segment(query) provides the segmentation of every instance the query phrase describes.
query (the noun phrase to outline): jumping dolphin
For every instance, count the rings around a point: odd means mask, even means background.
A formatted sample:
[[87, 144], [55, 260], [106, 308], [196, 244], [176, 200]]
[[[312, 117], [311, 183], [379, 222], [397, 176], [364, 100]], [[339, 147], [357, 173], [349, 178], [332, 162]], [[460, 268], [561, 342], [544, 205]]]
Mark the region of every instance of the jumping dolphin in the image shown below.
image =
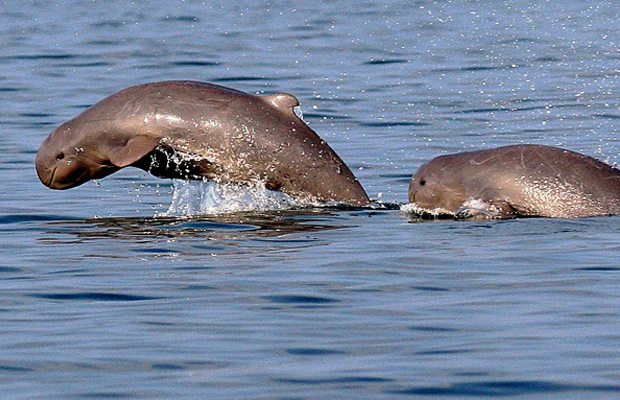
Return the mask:
[[359, 206], [369, 205], [370, 199], [351, 171], [338, 155], [294, 113], [294, 108], [300, 104], [294, 96], [287, 94], [257, 96], [211, 84], [192, 81], [168, 81], [133, 86], [102, 100], [52, 132], [41, 145], [35, 160], [38, 176], [43, 184], [53, 189], [66, 189], [75, 187], [93, 179], [99, 179], [128, 166], [140, 168], [158, 177], [178, 179], [206, 179], [221, 182], [245, 183], [260, 182], [268, 189], [281, 191], [293, 197], [311, 201], [332, 201]]

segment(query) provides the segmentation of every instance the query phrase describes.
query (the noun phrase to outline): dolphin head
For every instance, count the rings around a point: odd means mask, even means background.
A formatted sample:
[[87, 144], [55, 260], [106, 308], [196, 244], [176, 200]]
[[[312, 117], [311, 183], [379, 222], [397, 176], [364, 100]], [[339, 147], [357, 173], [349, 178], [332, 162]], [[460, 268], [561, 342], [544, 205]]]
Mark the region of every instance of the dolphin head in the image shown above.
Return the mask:
[[410, 203], [414, 203], [423, 208], [428, 209], [441, 209], [449, 211], [455, 211], [467, 198], [467, 193], [458, 175], [462, 172], [450, 167], [450, 159], [444, 156], [440, 156], [422, 165], [414, 175], [410, 181], [408, 195], [408, 199]]
[[72, 120], [62, 125], [48, 136], [41, 145], [35, 160], [36, 169], [40, 180], [46, 186], [53, 189], [69, 189], [80, 185], [92, 179], [102, 178], [120, 169], [110, 163], [88, 139], [93, 136], [85, 132], [82, 125]]
[[158, 143], [160, 138], [141, 134], [134, 126], [120, 126], [112, 120], [90, 120], [84, 114], [62, 125], [50, 134], [42, 143], [35, 159], [36, 170], [40, 180], [46, 186], [52, 189], [67, 189], [76, 187], [90, 180], [103, 178], [137, 161], [148, 154]]

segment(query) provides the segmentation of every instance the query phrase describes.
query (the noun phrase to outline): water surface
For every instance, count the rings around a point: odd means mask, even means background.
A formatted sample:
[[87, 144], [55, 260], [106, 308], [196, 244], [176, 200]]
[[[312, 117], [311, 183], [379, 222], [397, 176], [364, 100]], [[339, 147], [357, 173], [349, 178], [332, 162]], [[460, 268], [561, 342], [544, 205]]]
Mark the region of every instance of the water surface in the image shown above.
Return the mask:
[[[190, 399], [443, 398], [612, 399], [620, 396], [620, 301], [620, 218], [412, 222], [398, 210], [308, 208], [243, 211], [221, 215], [183, 215], [183, 203], [195, 212], [202, 185], [186, 187], [130, 169], [68, 191], [51, 191], [39, 183], [32, 163], [39, 145], [53, 128], [103, 98], [129, 85], [168, 79], [196, 79], [255, 93], [289, 92], [300, 99], [305, 120], [339, 153], [374, 199], [404, 204], [409, 177], [422, 162], [440, 154], [517, 143], [559, 145], [618, 164], [620, 107], [618, 8], [614, 2], [431, 2], [288, 2], [218, 4], [206, 2], [133, 2], [111, 6], [79, 0], [67, 2], [4, 2], [0, 12], [3, 51], [0, 55], [0, 251], [0, 323], [0, 381], [5, 399]], [[181, 189], [185, 203], [172, 201]]]

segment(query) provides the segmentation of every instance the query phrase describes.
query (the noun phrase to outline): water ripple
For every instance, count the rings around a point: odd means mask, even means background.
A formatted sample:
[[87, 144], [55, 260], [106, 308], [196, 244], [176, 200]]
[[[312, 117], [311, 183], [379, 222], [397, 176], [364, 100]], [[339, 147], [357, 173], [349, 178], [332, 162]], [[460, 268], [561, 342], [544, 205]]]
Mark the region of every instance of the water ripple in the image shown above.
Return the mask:
[[286, 350], [286, 353], [293, 355], [313, 356], [336, 355], [345, 353], [340, 351], [327, 349], [311, 348], [291, 348]]
[[396, 394], [430, 396], [468, 396], [473, 397], [490, 396], [499, 397], [520, 396], [549, 393], [576, 392], [616, 392], [620, 393], [620, 386], [608, 385], [579, 385], [563, 384], [544, 381], [491, 381], [487, 382], [458, 383], [446, 386], [428, 387], [417, 387], [391, 392]]
[[123, 302], [132, 301], [139, 301], [158, 300], [162, 298], [156, 297], [130, 295], [113, 293], [97, 292], [80, 292], [78, 293], [45, 294], [36, 294], [30, 295], [30, 297], [51, 300], [60, 300], [83, 301], [119, 301]]
[[321, 378], [293, 379], [295, 378], [287, 379], [274, 379], [274, 381], [282, 383], [297, 384], [310, 385], [333, 384], [356, 384], [379, 383], [390, 382], [393, 380], [386, 378], [367, 376], [351, 376], [349, 377]]
[[74, 218], [72, 219], [65, 216], [57, 215], [48, 215], [26, 214], [10, 214], [8, 215], [0, 216], [0, 225], [5, 224], [17, 224], [30, 222], [49, 221], [54, 221], [65, 220], [63, 221], [73, 220], [75, 221], [80, 219]]
[[409, 60], [405, 59], [373, 59], [364, 63], [366, 65], [379, 65], [396, 64], [400, 64], [409, 62]]
[[222, 63], [210, 61], [175, 61], [170, 63], [170, 65], [175, 66], [197, 67], [217, 66], [221, 64]]
[[265, 296], [264, 299], [269, 301], [273, 303], [284, 304], [308, 304], [313, 305], [322, 304], [326, 304], [339, 302], [339, 300], [323, 297], [312, 296], [304, 295], [274, 295], [272, 296]]

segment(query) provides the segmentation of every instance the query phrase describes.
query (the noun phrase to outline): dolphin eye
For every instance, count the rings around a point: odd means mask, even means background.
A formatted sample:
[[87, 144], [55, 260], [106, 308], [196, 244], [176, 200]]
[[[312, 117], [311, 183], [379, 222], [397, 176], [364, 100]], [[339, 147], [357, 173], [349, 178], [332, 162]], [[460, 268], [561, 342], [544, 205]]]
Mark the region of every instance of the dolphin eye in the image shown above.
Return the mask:
[[425, 179], [421, 179], [419, 183], [421, 185], [419, 186], [424, 186], [426, 184], [426, 180]]
[[61, 161], [65, 156], [63, 152], [61, 152], [57, 154], [56, 159], [57, 161]]

